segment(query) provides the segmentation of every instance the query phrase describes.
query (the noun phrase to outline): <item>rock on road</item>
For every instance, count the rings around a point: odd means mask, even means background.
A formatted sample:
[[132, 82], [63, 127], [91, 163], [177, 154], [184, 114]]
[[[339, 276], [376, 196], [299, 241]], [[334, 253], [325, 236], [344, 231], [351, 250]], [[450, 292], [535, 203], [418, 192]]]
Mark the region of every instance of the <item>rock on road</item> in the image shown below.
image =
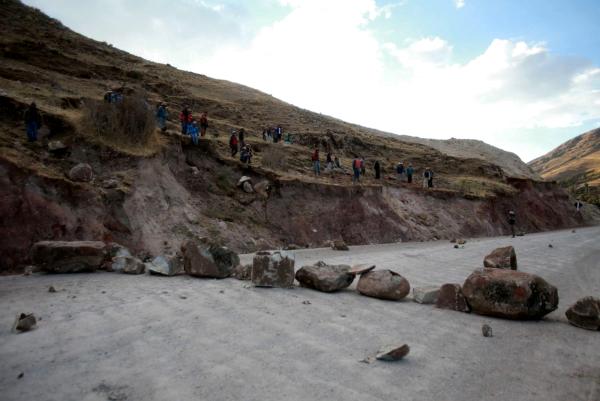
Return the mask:
[[[540, 322], [510, 321], [439, 309], [413, 302], [408, 298], [400, 302], [384, 301], [359, 295], [355, 290], [356, 280], [349, 289], [330, 294], [304, 288], [284, 289], [253, 288], [246, 281], [202, 279], [184, 276], [173, 277], [135, 276], [102, 272], [90, 274], [13, 276], [0, 277], [0, 397], [3, 401], [54, 400], [68, 401], [115, 400], [279, 400], [600, 400], [600, 333], [569, 326], [563, 312], [580, 297], [600, 294], [600, 226], [582, 229], [535, 234], [514, 238], [505, 237], [469, 240], [462, 250], [445, 241], [351, 247], [347, 253], [325, 249], [295, 251], [296, 268], [322, 260], [330, 264], [370, 263], [402, 274], [414, 286], [462, 282], [473, 270], [482, 266], [484, 256], [497, 247], [514, 245], [519, 261], [519, 270], [538, 274], [559, 288], [560, 307]], [[358, 362], [387, 344], [409, 344], [411, 353], [401, 362]], [[33, 312], [40, 320], [35, 330], [20, 334], [11, 333], [11, 325], [18, 312]], [[482, 323], [491, 325], [494, 336], [486, 339], [481, 333]], [[242, 255], [242, 264], [251, 260], [251, 255]], [[51, 285], [57, 289], [56, 293], [47, 292]]]

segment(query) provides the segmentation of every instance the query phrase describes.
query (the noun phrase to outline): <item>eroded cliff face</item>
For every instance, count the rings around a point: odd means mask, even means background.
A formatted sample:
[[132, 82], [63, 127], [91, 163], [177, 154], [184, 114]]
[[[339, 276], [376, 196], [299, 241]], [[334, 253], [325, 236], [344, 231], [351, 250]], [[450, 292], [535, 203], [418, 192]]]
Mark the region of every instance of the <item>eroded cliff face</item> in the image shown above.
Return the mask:
[[[517, 229], [527, 232], [573, 227], [598, 222], [598, 213], [590, 208], [582, 217], [575, 214], [568, 194], [553, 184], [521, 179], [507, 179], [507, 183], [516, 189], [514, 193], [482, 198], [467, 199], [457, 193], [441, 189], [423, 190], [418, 184], [397, 186], [377, 185], [328, 184], [278, 176], [259, 167], [246, 168], [234, 161], [220, 158], [213, 142], [205, 141], [198, 147], [192, 147], [175, 138], [168, 143], [160, 154], [150, 157], [137, 157], [122, 155], [95, 145], [80, 143], [67, 159], [47, 160], [44, 169], [26, 168], [9, 157], [0, 158], [1, 199], [0, 220], [0, 270], [15, 271], [29, 263], [29, 247], [38, 240], [98, 240], [120, 242], [141, 256], [175, 253], [185, 239], [208, 236], [240, 252], [279, 247], [292, 243], [304, 247], [319, 247], [334, 239], [342, 239], [351, 245], [498, 235], [510, 232], [505, 213], [511, 209], [517, 212]], [[235, 185], [242, 174], [251, 177], [254, 184], [267, 180], [273, 188], [267, 201], [257, 193], [247, 194]], [[96, 177], [89, 183], [72, 182], [66, 174], [69, 168], [80, 161], [92, 165]]]

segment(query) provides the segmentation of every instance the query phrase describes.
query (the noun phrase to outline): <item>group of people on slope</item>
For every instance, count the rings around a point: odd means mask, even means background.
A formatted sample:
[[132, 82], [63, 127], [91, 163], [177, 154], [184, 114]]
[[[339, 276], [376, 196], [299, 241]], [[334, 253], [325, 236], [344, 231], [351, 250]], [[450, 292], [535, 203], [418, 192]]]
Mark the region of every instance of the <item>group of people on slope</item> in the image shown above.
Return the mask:
[[[205, 137], [208, 126], [208, 120], [206, 112], [201, 113], [200, 117], [198, 122], [194, 117], [188, 106], [184, 106], [184, 107], [180, 113], [179, 117], [181, 124], [181, 131], [182, 135], [189, 135], [191, 138], [193, 143], [197, 145], [199, 137]], [[157, 116], [158, 118], [158, 111]]]
[[288, 144], [292, 143], [291, 133], [286, 134], [284, 140], [284, 135], [282, 126], [278, 125], [277, 127], [270, 127], [264, 128], [262, 134], [263, 141], [277, 143], [283, 141]]
[[238, 131], [232, 129], [231, 134], [229, 141], [229, 145], [231, 152], [231, 156], [235, 157], [239, 150], [240, 156], [240, 161], [250, 165], [253, 154], [252, 148], [245, 142], [246, 134], [244, 128], [242, 128]]

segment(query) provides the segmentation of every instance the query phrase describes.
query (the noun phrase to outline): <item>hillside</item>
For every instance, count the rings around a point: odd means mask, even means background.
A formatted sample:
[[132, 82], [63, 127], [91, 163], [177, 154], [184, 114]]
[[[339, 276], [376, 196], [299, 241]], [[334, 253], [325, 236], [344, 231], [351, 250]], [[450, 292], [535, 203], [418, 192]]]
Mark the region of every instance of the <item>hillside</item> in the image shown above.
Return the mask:
[[529, 163], [531, 167], [545, 179], [557, 181], [563, 186], [568, 188], [582, 198], [595, 203], [599, 203], [600, 185], [600, 127], [580, 135], [562, 144], [553, 150]]
[[407, 142], [419, 143], [433, 148], [441, 152], [455, 157], [470, 158], [476, 158], [490, 162], [501, 167], [506, 175], [513, 177], [540, 179], [540, 176], [534, 171], [514, 153], [503, 150], [488, 144], [480, 140], [451, 138], [446, 140], [422, 138], [404, 135], [398, 135], [398, 138]]
[[[572, 201], [566, 192], [551, 184], [510, 177], [510, 169], [469, 153], [441, 150], [298, 108], [253, 89], [151, 62], [79, 35], [38, 11], [13, 0], [0, 0], [0, 24], [4, 27], [0, 42], [0, 167], [2, 171], [0, 222], [0, 270], [20, 268], [27, 263], [29, 246], [40, 239], [96, 239], [121, 242], [142, 256], [175, 253], [184, 239], [207, 235], [241, 252], [293, 244], [303, 247], [317, 247], [339, 237], [351, 244], [360, 244], [502, 234], [508, 231], [506, 211], [514, 208], [520, 216], [520, 230], [534, 231], [588, 224], [595, 216], [575, 217], [566, 212]], [[101, 109], [103, 95], [109, 89], [120, 89], [127, 99], [142, 99], [151, 108], [163, 101], [171, 109], [166, 132], [156, 130], [136, 141], [127, 136], [97, 134], [90, 115]], [[195, 116], [207, 111], [210, 124], [207, 136], [196, 146], [179, 133], [178, 113], [187, 104]], [[229, 131], [244, 128], [255, 155], [249, 166], [230, 156], [228, 145]], [[310, 153], [316, 145], [324, 155], [328, 148], [339, 157], [343, 168], [314, 177], [311, 171]], [[44, 122], [38, 142], [28, 143], [23, 125], [23, 113], [31, 101], [36, 101]], [[262, 128], [280, 124], [292, 136], [293, 144], [273, 143], [262, 140]], [[254, 183], [267, 183], [274, 189], [266, 198], [263, 193], [246, 193], [235, 186], [242, 175], [250, 176]], [[80, 162], [90, 164], [95, 175], [89, 183], [70, 180], [69, 170]], [[349, 165], [357, 155], [366, 159], [367, 173], [359, 185], [352, 185]], [[401, 160], [417, 168], [413, 185], [397, 179], [393, 166]], [[436, 171], [434, 189], [421, 189], [419, 178], [426, 166]], [[376, 181], [371, 170], [376, 159], [383, 165], [383, 178]], [[61, 141], [68, 150], [59, 155], [48, 148], [55, 141]], [[562, 215], [552, 210], [558, 205], [564, 206]]]

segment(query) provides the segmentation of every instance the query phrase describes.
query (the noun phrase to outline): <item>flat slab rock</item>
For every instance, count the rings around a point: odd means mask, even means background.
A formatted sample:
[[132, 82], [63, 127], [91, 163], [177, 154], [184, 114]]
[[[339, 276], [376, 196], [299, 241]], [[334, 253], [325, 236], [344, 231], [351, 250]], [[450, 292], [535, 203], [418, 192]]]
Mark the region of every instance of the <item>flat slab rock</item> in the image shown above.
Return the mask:
[[440, 291], [440, 286], [428, 286], [426, 287], [417, 287], [413, 288], [413, 300], [418, 303], [425, 304], [435, 304], [439, 295]]
[[376, 360], [389, 361], [396, 361], [402, 359], [409, 354], [410, 349], [407, 344], [400, 345], [402, 346], [395, 345], [383, 347], [379, 350], [376, 356]]
[[592, 297], [585, 297], [580, 299], [566, 311], [566, 316], [570, 324], [580, 328], [597, 331], [600, 330], [600, 299]]
[[410, 285], [407, 279], [395, 272], [390, 270], [374, 270], [361, 275], [357, 285], [358, 292], [363, 295], [376, 298], [390, 300], [400, 300], [407, 296], [410, 291]]
[[517, 259], [514, 247], [510, 246], [505, 247], [497, 248], [484, 258], [484, 267], [491, 268], [499, 268], [506, 269], [517, 270]]
[[474, 272], [465, 280], [462, 289], [468, 303], [474, 312], [479, 314], [500, 317], [510, 319], [539, 319], [557, 309], [559, 300], [557, 288], [550, 284], [540, 277], [535, 275], [517, 271], [492, 268], [485, 268]]
[[295, 277], [302, 287], [310, 288], [324, 292], [334, 292], [346, 288], [351, 285], [356, 275], [350, 272], [350, 265], [328, 265], [321, 261], [312, 266], [304, 266], [297, 271]]
[[31, 254], [32, 260], [35, 265], [39, 266], [42, 271], [50, 273], [68, 273], [91, 272], [101, 267], [107, 255], [106, 246], [105, 242], [95, 241], [41, 241], [34, 244], [31, 250]]

